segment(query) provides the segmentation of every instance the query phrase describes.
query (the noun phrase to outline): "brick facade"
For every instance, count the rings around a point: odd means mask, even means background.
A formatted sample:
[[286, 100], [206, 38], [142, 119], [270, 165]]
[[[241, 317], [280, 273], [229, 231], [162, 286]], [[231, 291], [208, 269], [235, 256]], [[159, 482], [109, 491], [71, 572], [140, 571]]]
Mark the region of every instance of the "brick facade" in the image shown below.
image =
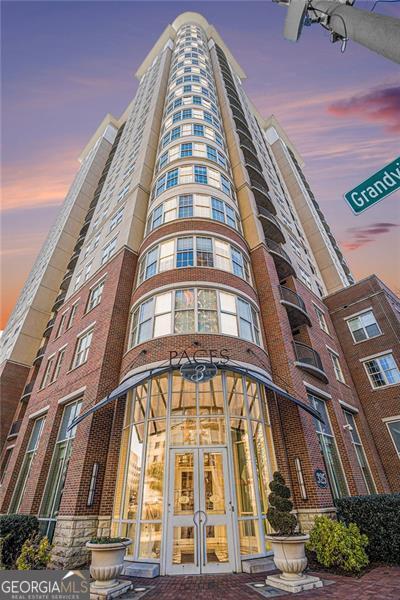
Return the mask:
[[[377, 355], [389, 351], [393, 354], [396, 364], [400, 367], [400, 302], [377, 276], [373, 275], [352, 286], [336, 293], [325, 299], [334, 326], [341, 343], [347, 367], [355, 387], [363, 415], [359, 417], [364, 421], [360, 432], [367, 446], [366, 438], [373, 441], [381, 462], [381, 467], [388, 481], [386, 489], [395, 492], [400, 490], [400, 465], [398, 456], [386, 425], [387, 419], [400, 415], [400, 384], [374, 389], [372, 387], [362, 362], [365, 357]], [[359, 342], [354, 342], [346, 320], [349, 316], [360, 313], [371, 308], [382, 334]], [[378, 463], [371, 458], [373, 464]]]

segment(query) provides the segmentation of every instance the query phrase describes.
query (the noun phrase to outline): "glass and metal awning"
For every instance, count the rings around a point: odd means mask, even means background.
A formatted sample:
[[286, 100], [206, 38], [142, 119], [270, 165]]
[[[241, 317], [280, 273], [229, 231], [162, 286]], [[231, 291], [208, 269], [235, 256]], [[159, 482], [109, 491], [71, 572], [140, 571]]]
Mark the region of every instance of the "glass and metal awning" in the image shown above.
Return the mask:
[[[172, 364], [146, 369], [128, 377], [106, 397], [88, 409], [73, 420], [69, 425], [68, 430], [74, 428], [88, 416], [96, 412], [113, 401], [125, 395], [128, 391], [133, 389], [140, 385], [149, 379], [175, 370], [179, 370], [183, 363], [178, 364]], [[265, 375], [256, 370], [231, 362], [233, 361], [221, 362], [215, 361], [214, 364], [220, 370], [233, 372], [247, 376], [253, 379], [275, 393], [279, 396], [292, 402], [318, 420], [324, 422], [323, 418], [319, 412], [312, 406], [290, 394], [280, 387], [275, 384]]]

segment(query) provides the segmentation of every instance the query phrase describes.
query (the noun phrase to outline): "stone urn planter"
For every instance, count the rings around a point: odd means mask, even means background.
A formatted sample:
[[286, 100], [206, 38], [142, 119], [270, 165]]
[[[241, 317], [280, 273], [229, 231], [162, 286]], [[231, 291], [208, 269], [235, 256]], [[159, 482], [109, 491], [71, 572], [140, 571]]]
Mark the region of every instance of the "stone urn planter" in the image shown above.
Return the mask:
[[273, 559], [276, 566], [281, 572], [280, 574], [268, 576], [266, 580], [267, 585], [289, 592], [295, 593], [323, 586], [319, 578], [303, 574], [308, 562], [305, 552], [305, 545], [310, 535], [297, 532], [298, 524], [296, 516], [292, 513], [293, 505], [290, 499], [291, 494], [289, 488], [285, 485], [285, 481], [280, 472], [273, 473], [273, 479], [269, 485], [271, 492], [268, 497], [269, 507], [267, 514], [267, 519], [275, 533], [266, 536], [266, 540], [270, 542], [274, 553]]
[[95, 581], [91, 585], [91, 589], [106, 590], [118, 586], [121, 582], [117, 580], [123, 569], [123, 563], [126, 549], [131, 543], [131, 539], [116, 539], [114, 542], [112, 538], [109, 538], [109, 541], [94, 540], [86, 543], [86, 547], [91, 551], [91, 555], [90, 574]]

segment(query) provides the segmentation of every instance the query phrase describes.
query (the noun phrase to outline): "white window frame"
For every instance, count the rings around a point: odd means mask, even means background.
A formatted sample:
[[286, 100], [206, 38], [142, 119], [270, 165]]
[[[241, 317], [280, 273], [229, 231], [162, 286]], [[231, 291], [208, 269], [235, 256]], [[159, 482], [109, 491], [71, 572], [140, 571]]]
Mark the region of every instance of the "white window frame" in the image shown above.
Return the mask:
[[[346, 384], [346, 382], [341, 364], [340, 360], [340, 356], [336, 351], [331, 348], [327, 346], [328, 351], [330, 355], [331, 361], [335, 375], [336, 379], [341, 383]], [[336, 359], [337, 363], [336, 364], [334, 359]]]
[[[382, 331], [375, 316], [374, 310], [370, 306], [370, 308], [363, 310], [363, 311], [345, 318], [348, 328], [354, 344], [358, 344], [364, 342], [368, 340], [373, 339], [382, 335]], [[356, 340], [350, 327], [350, 322], [357, 319], [361, 319], [366, 313], [372, 313], [374, 320], [379, 332], [375, 335], [368, 337], [366, 329], [362, 322], [361, 323], [362, 327], [361, 328], [366, 336], [365, 339], [360, 340]]]
[[[91, 345], [93, 337], [94, 328], [94, 324], [92, 324], [79, 334], [77, 336], [72, 364], [71, 366], [71, 370], [79, 367], [86, 363], [88, 359], [89, 352]], [[80, 348], [81, 341], [90, 336], [89, 343], [83, 350], [83, 352]], [[84, 359], [78, 363], [78, 356], [83, 353]]]
[[398, 422], [400, 423], [400, 415], [396, 415], [398, 416], [389, 417], [384, 419], [383, 420], [387, 428], [389, 435], [394, 447], [396, 453], [397, 453], [399, 459], [400, 461], [400, 446], [398, 449], [395, 442], [391, 431], [389, 426], [391, 423]]
[[327, 323], [325, 316], [325, 312], [318, 306], [314, 303], [313, 302], [315, 312], [317, 317], [320, 329], [326, 333], [326, 334], [330, 335], [329, 329]]
[[[385, 372], [381, 367], [379, 360], [380, 359], [385, 357], [391, 355], [398, 372], [400, 373], [399, 368], [393, 354], [393, 352], [391, 349], [381, 353], [360, 359], [361, 364], [362, 363], [373, 390], [378, 390], [393, 386], [400, 385], [400, 381], [392, 383], [387, 383], [387, 380]], [[373, 361], [373, 360], [377, 361], [379, 366], [379, 371], [385, 381], [385, 385], [379, 386], [375, 386], [371, 375], [368, 370], [367, 363]]]

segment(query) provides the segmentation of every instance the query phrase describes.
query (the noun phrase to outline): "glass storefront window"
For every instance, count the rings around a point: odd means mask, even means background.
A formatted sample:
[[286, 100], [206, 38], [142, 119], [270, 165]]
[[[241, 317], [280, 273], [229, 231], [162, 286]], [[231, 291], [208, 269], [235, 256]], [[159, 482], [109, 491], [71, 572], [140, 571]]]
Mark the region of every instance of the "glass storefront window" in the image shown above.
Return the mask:
[[[230, 499], [235, 506], [234, 515], [237, 520], [241, 552], [246, 557], [259, 555], [265, 551], [265, 517], [268, 501], [268, 485], [274, 469], [273, 447], [265, 395], [259, 384], [241, 375], [231, 372], [220, 372], [205, 384], [186, 381], [177, 371], [153, 378], [128, 395], [121, 446], [114, 505], [113, 531], [131, 538], [133, 542], [127, 552], [135, 560], [159, 561], [162, 541], [170, 544], [172, 564], [193, 563], [197, 551], [194, 542], [196, 536], [192, 524], [175, 523], [168, 528], [170, 514], [173, 518], [193, 514], [199, 488], [196, 477], [201, 477], [207, 515], [227, 515], [230, 508], [227, 497], [226, 474], [230, 475], [235, 497]], [[205, 547], [208, 562], [229, 560], [227, 527], [223, 524], [208, 523]], [[199, 300], [205, 311], [214, 306], [213, 299], [206, 294]], [[226, 471], [222, 464], [225, 448], [233, 467], [233, 472]], [[193, 464], [193, 456], [202, 451], [202, 471]], [[172, 485], [169, 479], [171, 453], [175, 453]], [[179, 299], [180, 306], [191, 306], [191, 297]], [[165, 502], [170, 508], [164, 512]], [[165, 526], [165, 536], [160, 535]], [[172, 492], [174, 497], [166, 498]]]

